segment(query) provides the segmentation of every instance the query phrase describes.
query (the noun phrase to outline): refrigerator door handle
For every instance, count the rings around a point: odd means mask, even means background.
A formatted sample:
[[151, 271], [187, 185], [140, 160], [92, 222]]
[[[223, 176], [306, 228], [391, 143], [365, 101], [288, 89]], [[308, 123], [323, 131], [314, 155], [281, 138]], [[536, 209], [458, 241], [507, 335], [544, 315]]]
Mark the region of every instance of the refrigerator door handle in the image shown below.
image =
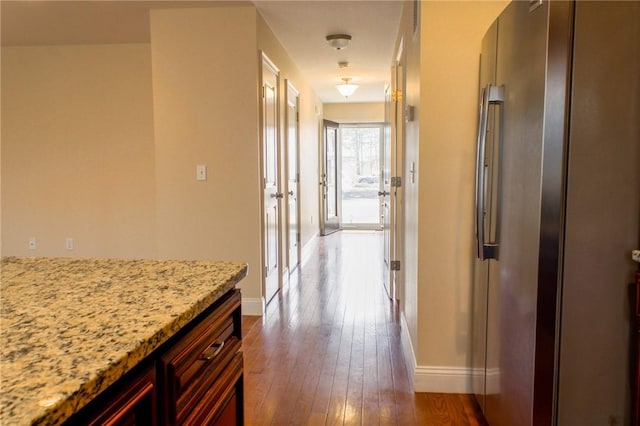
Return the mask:
[[489, 93], [490, 85], [481, 89], [481, 98], [479, 116], [477, 141], [476, 162], [475, 196], [476, 212], [475, 224], [477, 249], [477, 257], [482, 260], [485, 260], [484, 251], [484, 226], [485, 206], [486, 184], [485, 180], [486, 176], [485, 154], [486, 146], [486, 135], [488, 115]]
[[501, 86], [488, 85], [481, 90], [481, 99], [479, 115], [477, 142], [476, 163], [476, 182], [475, 189], [476, 211], [475, 225], [477, 248], [477, 257], [482, 260], [497, 258], [498, 248], [498, 242], [487, 243], [485, 240], [485, 229], [487, 181], [487, 170], [488, 166], [485, 161], [486, 146], [488, 119], [488, 112], [489, 104], [504, 104], [504, 88]]

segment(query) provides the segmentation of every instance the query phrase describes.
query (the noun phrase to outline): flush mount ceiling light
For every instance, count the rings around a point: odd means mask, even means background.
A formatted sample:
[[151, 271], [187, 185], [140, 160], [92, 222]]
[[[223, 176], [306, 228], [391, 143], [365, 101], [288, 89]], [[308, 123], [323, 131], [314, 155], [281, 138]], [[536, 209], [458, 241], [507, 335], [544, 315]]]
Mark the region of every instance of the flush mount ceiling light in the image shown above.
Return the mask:
[[352, 38], [350, 35], [342, 34], [332, 34], [326, 36], [326, 40], [329, 45], [333, 48], [337, 50], [341, 50], [345, 48], [350, 42]]
[[359, 86], [355, 84], [350, 83], [351, 78], [346, 77], [342, 77], [343, 83], [336, 85], [337, 90], [339, 91], [341, 95], [346, 97], [347, 98], [353, 94]]

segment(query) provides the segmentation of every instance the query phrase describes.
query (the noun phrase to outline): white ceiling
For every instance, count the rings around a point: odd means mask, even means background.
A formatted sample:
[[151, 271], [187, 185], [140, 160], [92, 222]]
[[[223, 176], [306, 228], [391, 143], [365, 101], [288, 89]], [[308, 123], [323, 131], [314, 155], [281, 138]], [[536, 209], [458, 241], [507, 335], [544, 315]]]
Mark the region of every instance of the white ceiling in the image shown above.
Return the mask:
[[[298, 0], [280, 1], [258, 0], [253, 2], [288, 53], [323, 102], [378, 102], [384, 100], [383, 87], [389, 81], [389, 73], [403, 2], [399, 0]], [[225, 6], [244, 5], [245, 1], [183, 1], [177, 0], [135, 1], [13, 1], [1, 0], [1, 38], [2, 46], [149, 42], [149, 27], [148, 10], [156, 8]], [[325, 41], [326, 34], [342, 33], [352, 35], [351, 45], [340, 51], [333, 50]], [[335, 88], [342, 77], [350, 77], [361, 87], [348, 99], [343, 98]], [[338, 69], [338, 61], [349, 61], [348, 69]]]
[[[352, 102], [375, 102], [384, 100], [384, 85], [389, 82], [392, 57], [400, 20], [402, 2], [397, 0], [377, 1], [366, 0], [354, 1], [276, 1], [260, 0], [255, 3], [260, 12], [281, 43], [323, 102], [343, 102], [348, 101], [338, 93], [334, 86], [341, 81], [341, 77], [351, 77], [360, 87], [348, 100]], [[352, 40], [348, 47], [339, 51], [332, 49], [325, 40], [326, 35], [335, 33], [352, 35]], [[337, 65], [338, 61], [349, 61], [349, 68], [342, 70]]]

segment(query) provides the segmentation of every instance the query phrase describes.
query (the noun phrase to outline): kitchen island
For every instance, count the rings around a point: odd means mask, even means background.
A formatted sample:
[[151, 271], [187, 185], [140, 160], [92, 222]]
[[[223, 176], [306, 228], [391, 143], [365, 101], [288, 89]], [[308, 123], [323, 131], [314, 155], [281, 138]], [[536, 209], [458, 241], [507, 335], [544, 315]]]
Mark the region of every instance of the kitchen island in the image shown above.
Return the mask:
[[[231, 292], [247, 272], [247, 264], [227, 262], [46, 258], [24, 258], [6, 257], [1, 261], [0, 360], [0, 425], [61, 424], [152, 355], [164, 344], [215, 305], [218, 300]], [[234, 315], [239, 322], [239, 293]], [[154, 369], [157, 361], [153, 361], [150, 368]]]

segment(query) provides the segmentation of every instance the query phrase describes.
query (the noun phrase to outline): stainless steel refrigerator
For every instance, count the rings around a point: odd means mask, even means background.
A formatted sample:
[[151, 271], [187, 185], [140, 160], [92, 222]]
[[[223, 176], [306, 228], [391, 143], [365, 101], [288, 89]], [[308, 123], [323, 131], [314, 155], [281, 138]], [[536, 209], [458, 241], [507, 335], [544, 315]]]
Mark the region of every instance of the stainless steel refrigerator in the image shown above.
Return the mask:
[[628, 376], [630, 331], [627, 286], [632, 280], [634, 268], [630, 251], [640, 244], [640, 1], [613, 2], [583, 1], [512, 1], [489, 29], [482, 43], [476, 184], [476, 226], [477, 258], [474, 264], [472, 346], [473, 390], [491, 426], [561, 425], [629, 425], [630, 384]]

